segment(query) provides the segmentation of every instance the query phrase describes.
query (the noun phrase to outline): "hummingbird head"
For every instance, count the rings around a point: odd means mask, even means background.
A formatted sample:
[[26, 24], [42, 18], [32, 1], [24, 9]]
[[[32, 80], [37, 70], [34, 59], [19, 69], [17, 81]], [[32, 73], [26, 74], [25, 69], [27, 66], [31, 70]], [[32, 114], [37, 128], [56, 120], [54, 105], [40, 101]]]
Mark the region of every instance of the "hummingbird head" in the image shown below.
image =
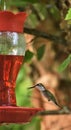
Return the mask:
[[41, 83], [39, 83], [33, 86], [28, 88], [29, 89], [35, 88], [35, 87], [41, 91], [44, 91], [45, 89], [44, 85]]

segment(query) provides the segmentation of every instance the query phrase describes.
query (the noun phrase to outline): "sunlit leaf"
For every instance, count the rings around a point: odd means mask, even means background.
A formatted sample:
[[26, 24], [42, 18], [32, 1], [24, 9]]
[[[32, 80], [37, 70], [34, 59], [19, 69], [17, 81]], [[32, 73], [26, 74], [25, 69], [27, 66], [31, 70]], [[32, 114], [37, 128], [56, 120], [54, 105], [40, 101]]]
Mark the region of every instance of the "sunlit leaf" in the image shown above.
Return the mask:
[[25, 56], [25, 60], [24, 58], [25, 62], [26, 62], [30, 61], [34, 55], [34, 53], [28, 50], [27, 49]]
[[45, 50], [45, 45], [42, 45], [42, 46], [38, 48], [37, 53], [37, 59], [40, 60], [41, 60], [42, 56], [43, 57]]
[[67, 16], [66, 14], [65, 20], [70, 20], [71, 18], [71, 7], [68, 11]]
[[63, 62], [59, 67], [58, 70], [60, 72], [64, 71], [67, 67], [71, 61], [71, 53]]

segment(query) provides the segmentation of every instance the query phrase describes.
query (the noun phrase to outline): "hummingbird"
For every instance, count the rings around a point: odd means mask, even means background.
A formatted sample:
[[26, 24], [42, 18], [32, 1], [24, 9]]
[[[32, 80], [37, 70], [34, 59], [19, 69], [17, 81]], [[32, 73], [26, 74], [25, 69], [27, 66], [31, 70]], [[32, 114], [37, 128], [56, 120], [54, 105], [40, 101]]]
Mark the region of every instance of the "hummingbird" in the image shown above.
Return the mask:
[[59, 105], [56, 100], [54, 96], [50, 91], [46, 89], [44, 85], [41, 83], [39, 83], [33, 86], [28, 88], [29, 89], [35, 88], [36, 87], [48, 100], [49, 101], [53, 101], [53, 103], [57, 105], [57, 106], [61, 108], [63, 107]]

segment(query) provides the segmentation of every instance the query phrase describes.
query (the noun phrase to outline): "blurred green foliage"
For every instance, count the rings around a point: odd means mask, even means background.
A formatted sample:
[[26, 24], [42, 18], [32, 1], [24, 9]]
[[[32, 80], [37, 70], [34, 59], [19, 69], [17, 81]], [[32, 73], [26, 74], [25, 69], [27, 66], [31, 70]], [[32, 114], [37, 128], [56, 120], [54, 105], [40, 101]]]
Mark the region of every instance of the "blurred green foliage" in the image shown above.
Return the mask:
[[60, 72], [64, 71], [70, 63], [71, 61], [71, 53], [62, 63], [59, 67], [58, 70]]
[[39, 1], [37, 0], [28, 0], [30, 1], [26, 0], [0, 0], [0, 5], [3, 6], [4, 2], [8, 3], [8, 7], [13, 6], [17, 6], [15, 7], [21, 6], [22, 7], [26, 5], [28, 3], [37, 3]]

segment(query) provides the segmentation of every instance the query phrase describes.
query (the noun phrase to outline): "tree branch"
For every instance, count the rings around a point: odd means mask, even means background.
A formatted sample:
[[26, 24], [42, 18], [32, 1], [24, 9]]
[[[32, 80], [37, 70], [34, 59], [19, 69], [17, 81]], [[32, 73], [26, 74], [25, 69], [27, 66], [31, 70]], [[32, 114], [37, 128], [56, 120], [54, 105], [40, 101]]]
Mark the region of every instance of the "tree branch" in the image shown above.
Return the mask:
[[67, 42], [63, 37], [61, 37], [49, 34], [46, 33], [35, 29], [26, 28], [25, 26], [24, 31], [25, 33], [37, 36], [37, 37], [41, 37], [47, 39], [54, 41], [57, 41], [55, 42], [59, 43], [57, 42], [65, 44], [66, 46]]
[[39, 113], [37, 114], [43, 116], [52, 115], [60, 115], [67, 114], [71, 114], [71, 110], [67, 107], [65, 105], [62, 109], [58, 110], [46, 111], [37, 112]]

